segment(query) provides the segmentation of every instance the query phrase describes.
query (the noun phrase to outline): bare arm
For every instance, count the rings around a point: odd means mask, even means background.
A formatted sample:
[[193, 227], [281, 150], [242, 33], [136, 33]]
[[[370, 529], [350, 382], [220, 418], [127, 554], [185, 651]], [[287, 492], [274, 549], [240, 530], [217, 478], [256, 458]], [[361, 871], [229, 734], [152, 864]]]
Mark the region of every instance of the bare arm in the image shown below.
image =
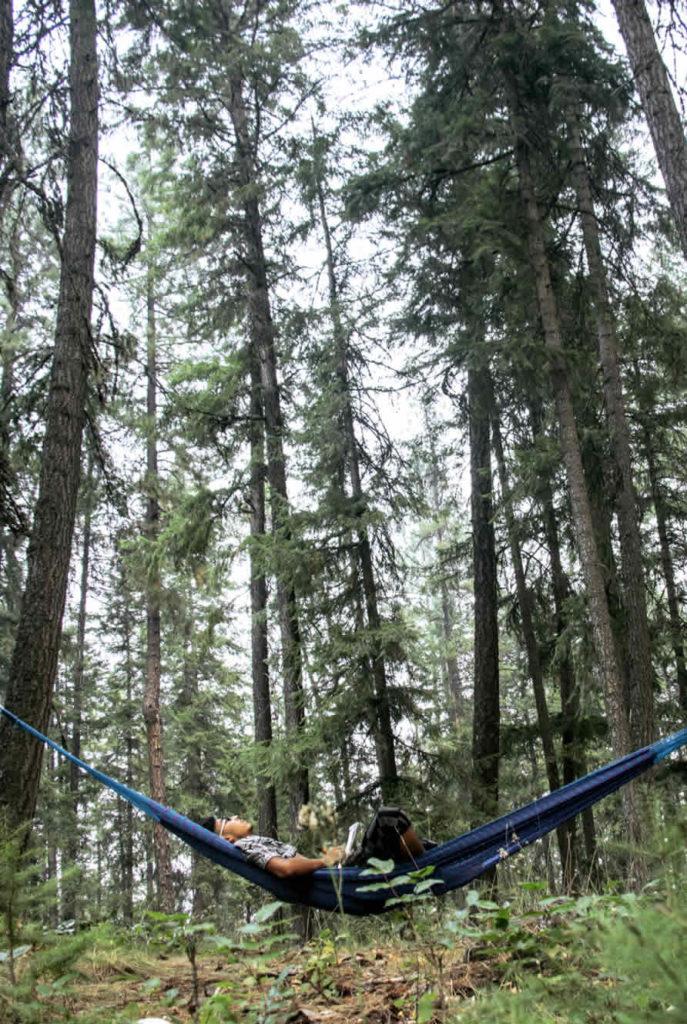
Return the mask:
[[408, 859], [413, 859], [421, 855], [424, 851], [424, 845], [411, 825], [400, 837], [400, 841], [401, 849], [408, 854]]
[[278, 877], [285, 878], [310, 875], [315, 871], [326, 866], [325, 859], [313, 859], [297, 854], [289, 858], [273, 857], [267, 862], [266, 870]]

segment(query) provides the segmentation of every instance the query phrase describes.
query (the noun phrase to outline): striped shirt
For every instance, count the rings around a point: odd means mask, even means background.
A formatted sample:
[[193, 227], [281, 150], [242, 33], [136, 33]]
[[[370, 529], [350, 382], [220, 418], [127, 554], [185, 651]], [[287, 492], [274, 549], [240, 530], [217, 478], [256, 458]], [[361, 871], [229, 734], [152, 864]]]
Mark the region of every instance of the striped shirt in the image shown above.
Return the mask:
[[292, 845], [267, 836], [250, 835], [244, 838], [235, 841], [233, 845], [244, 853], [249, 863], [264, 869], [271, 858], [276, 857], [290, 859], [297, 854], [296, 848]]

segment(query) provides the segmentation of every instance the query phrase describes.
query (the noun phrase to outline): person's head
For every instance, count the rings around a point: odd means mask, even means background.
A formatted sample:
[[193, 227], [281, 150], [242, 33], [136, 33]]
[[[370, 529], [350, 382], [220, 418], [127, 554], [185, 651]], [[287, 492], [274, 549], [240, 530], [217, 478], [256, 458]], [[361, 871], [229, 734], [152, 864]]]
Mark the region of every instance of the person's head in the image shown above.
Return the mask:
[[221, 818], [209, 817], [198, 822], [203, 827], [229, 841], [234, 842], [247, 836], [252, 832], [252, 824], [249, 822], [237, 816], [233, 816], [226, 818]]

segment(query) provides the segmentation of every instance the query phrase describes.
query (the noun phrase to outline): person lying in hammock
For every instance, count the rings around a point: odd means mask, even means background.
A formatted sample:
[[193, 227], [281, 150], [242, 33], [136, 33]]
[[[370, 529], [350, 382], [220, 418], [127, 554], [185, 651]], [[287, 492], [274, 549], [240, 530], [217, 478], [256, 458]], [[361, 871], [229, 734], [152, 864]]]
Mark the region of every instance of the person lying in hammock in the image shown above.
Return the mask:
[[320, 858], [310, 858], [299, 854], [295, 846], [267, 836], [252, 835], [252, 823], [237, 816], [226, 818], [209, 817], [199, 822], [201, 826], [220, 836], [241, 850], [249, 862], [281, 878], [290, 878], [308, 875], [321, 868], [333, 866], [337, 864], [354, 865], [364, 864], [371, 857], [402, 862], [414, 859], [435, 844], [419, 838], [407, 814], [399, 808], [382, 807], [376, 813], [365, 833], [359, 849], [345, 857], [343, 847], [329, 847]]

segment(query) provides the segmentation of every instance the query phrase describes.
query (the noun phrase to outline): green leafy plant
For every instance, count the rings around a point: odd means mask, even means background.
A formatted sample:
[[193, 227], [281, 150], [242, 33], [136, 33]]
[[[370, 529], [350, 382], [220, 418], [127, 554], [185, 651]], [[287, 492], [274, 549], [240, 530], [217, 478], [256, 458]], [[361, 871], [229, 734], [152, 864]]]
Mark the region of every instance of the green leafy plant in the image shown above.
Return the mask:
[[[204, 938], [214, 935], [215, 929], [211, 922], [194, 922], [191, 916], [183, 913], [167, 914], [155, 911], [146, 911], [144, 919], [138, 931], [152, 941], [171, 951], [182, 951], [186, 956], [191, 967], [192, 995], [190, 1006], [191, 1011], [196, 1013], [201, 1001], [201, 997], [197, 958]], [[149, 978], [143, 986], [146, 991], [152, 991], [160, 987], [160, 978]], [[174, 1003], [179, 990], [167, 990], [166, 999], [168, 1004]]]
[[25, 843], [26, 830], [22, 829], [0, 835], [0, 1019], [30, 1024], [44, 1020], [48, 1003], [51, 1020], [69, 1019], [69, 1009], [73, 982], [76, 978], [75, 964], [87, 940], [85, 935], [67, 935], [45, 928], [38, 918], [56, 898], [56, 884], [40, 879], [40, 870], [33, 852]]
[[[389, 877], [395, 868], [394, 860], [379, 860], [371, 857], [368, 861], [369, 867], [360, 872], [361, 877], [382, 875], [384, 880], [359, 887], [361, 891], [371, 892], [378, 891], [387, 891], [391, 894], [385, 902], [386, 907], [403, 906], [427, 899], [434, 887], [442, 884], [440, 880], [432, 877], [434, 870], [434, 865], [416, 869], [395, 877]], [[398, 892], [402, 887], [412, 887], [410, 892]]]
[[282, 913], [285, 904], [275, 901], [262, 906], [253, 916], [252, 920], [238, 929], [238, 941], [222, 936], [211, 936], [210, 941], [219, 952], [241, 959], [249, 968], [249, 972], [241, 981], [226, 979], [219, 983], [216, 992], [203, 1003], [199, 1019], [201, 1024], [234, 1024], [240, 1020], [243, 1024], [278, 1024], [285, 1016], [285, 1007], [289, 997], [287, 981], [293, 969], [288, 966], [281, 969], [275, 976], [264, 969], [293, 942], [295, 935], [289, 930]]

